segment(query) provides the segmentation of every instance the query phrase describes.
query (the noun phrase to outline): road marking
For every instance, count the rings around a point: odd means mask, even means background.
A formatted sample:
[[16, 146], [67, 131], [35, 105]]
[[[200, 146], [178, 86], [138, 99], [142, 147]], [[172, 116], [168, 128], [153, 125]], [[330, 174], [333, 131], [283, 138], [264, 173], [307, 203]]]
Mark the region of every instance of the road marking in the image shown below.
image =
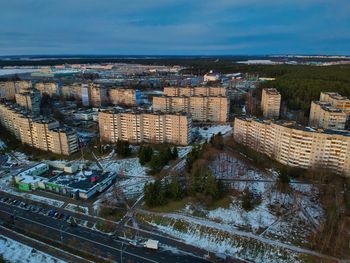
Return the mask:
[[[125, 253], [126, 254], [133, 255], [131, 256], [137, 257], [150, 262], [158, 263], [158, 261], [155, 261], [151, 259], [146, 258], [130, 252], [125, 251], [121, 251], [121, 250], [110, 246], [105, 244], [100, 243], [96, 241], [88, 239], [84, 237], [73, 234], [50, 226], [42, 224], [42, 223], [31, 220], [18, 215], [16, 215], [16, 218], [20, 218], [38, 225], [44, 226], [44, 227], [53, 229], [59, 232], [63, 232], [67, 234], [78, 238], [79, 239], [83, 239], [93, 243], [98, 244], [102, 246], [110, 248], [110, 249]], [[13, 214], [2, 210], [4, 212], [10, 215], [12, 215]]]

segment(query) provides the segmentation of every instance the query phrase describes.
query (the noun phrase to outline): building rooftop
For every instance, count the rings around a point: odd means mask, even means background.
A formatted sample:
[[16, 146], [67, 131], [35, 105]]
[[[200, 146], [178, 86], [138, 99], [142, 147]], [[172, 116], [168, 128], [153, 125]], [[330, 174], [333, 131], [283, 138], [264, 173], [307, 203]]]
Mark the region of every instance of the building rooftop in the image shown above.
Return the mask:
[[90, 170], [88, 171], [79, 171], [79, 172], [75, 174], [71, 174], [65, 173], [56, 177], [50, 179], [48, 182], [51, 183], [59, 185], [67, 186], [71, 188], [77, 189], [79, 190], [88, 191], [92, 188], [97, 184], [103, 181], [108, 178], [113, 174], [109, 172], [104, 172], [96, 170]]
[[332, 98], [338, 100], [350, 100], [345, 96], [343, 96], [336, 92], [321, 92], [328, 95]]
[[342, 113], [343, 111], [341, 109], [334, 107], [331, 103], [327, 102], [318, 101], [314, 101], [314, 103], [320, 105], [323, 110], [330, 112], [338, 113]]
[[267, 94], [272, 95], [280, 95], [280, 93], [276, 90], [278, 89], [272, 88], [265, 88], [267, 89], [263, 89], [265, 90]]
[[305, 126], [304, 126], [293, 121], [278, 120], [274, 121], [269, 119], [257, 118], [249, 116], [240, 116], [239, 119], [249, 121], [254, 121], [270, 125], [274, 123], [275, 124], [294, 129], [299, 130], [310, 132], [322, 133], [329, 134], [337, 135], [348, 136], [350, 137], [350, 132], [342, 130], [322, 129], [315, 129], [311, 127]]

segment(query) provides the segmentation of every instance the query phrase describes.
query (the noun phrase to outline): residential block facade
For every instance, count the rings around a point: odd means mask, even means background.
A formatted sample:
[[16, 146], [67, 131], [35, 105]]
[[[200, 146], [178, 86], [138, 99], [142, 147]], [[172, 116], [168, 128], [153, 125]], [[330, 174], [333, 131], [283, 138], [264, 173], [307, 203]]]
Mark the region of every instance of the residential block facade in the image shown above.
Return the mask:
[[36, 114], [40, 113], [41, 96], [39, 91], [32, 89], [34, 90], [23, 91], [19, 93], [15, 94], [15, 99], [17, 104], [21, 106], [27, 110], [32, 112]]
[[273, 88], [269, 88], [267, 89], [263, 89], [262, 92], [261, 108], [263, 113], [264, 118], [270, 118], [275, 119], [273, 118], [278, 118], [280, 113], [281, 97], [280, 93], [275, 89]]
[[22, 108], [10, 103], [0, 103], [0, 121], [1, 125], [14, 135], [18, 139], [23, 143], [42, 150], [64, 155], [69, 155], [78, 150], [77, 136], [75, 132], [71, 130], [59, 128], [59, 124], [56, 120], [37, 117], [29, 113]]
[[303, 168], [307, 169], [312, 168], [318, 168], [327, 169], [338, 174], [350, 177], [350, 133], [331, 130], [316, 130], [303, 127], [292, 122], [287, 122], [255, 119], [248, 117], [235, 118], [234, 129], [234, 140], [243, 144], [259, 152], [263, 153], [285, 165]]
[[225, 87], [215, 87], [205, 86], [201, 86], [199, 87], [164, 87], [164, 95], [167, 96], [227, 96], [227, 91]]
[[153, 97], [153, 111], [159, 111], [169, 113], [182, 112], [190, 114], [193, 120], [205, 122], [209, 121], [216, 122], [227, 122], [230, 105], [230, 102], [227, 96], [165, 96], [160, 97]]
[[123, 88], [113, 88], [109, 90], [109, 96], [110, 102], [114, 105], [119, 105], [136, 106], [137, 104], [137, 94], [139, 91], [135, 89]]
[[317, 101], [313, 101], [311, 104], [309, 120], [309, 126], [317, 128], [342, 130], [345, 129], [347, 118], [347, 114], [339, 108], [333, 107], [331, 103], [327, 102]]
[[127, 112], [109, 111], [107, 112], [99, 112], [99, 128], [101, 141], [114, 143], [120, 140], [128, 141], [131, 143], [139, 143], [143, 142], [152, 143], [170, 143], [180, 145], [188, 145], [191, 140], [191, 131], [192, 123], [191, 118], [186, 115], [182, 114], [145, 113], [143, 112]]

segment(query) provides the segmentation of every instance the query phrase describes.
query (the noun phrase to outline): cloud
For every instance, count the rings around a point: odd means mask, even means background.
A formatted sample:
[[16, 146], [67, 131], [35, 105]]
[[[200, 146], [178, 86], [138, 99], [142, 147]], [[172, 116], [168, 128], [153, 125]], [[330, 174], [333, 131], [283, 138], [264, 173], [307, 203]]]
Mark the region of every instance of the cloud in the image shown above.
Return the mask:
[[88, 53], [94, 52], [102, 54], [163, 54], [180, 53], [192, 54], [202, 52], [216, 54], [222, 53], [229, 54], [298, 53], [329, 53], [336, 52], [350, 54], [349, 40], [350, 16], [350, 2], [346, 0], [264, 0], [218, 0], [214, 1], [202, 0], [148, 0], [106, 0], [102, 1], [88, 0], [67, 0], [55, 1], [33, 0], [11, 0], [1, 4], [0, 15], [0, 55], [15, 54], [45, 54]]

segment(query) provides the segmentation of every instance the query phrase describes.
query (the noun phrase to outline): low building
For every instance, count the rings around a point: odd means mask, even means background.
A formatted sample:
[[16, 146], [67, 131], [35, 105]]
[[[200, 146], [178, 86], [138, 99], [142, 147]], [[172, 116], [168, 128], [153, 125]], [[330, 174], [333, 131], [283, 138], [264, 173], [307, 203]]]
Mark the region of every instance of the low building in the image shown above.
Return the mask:
[[119, 140], [128, 141], [132, 143], [140, 143], [144, 142], [153, 143], [170, 143], [180, 145], [188, 145], [191, 140], [191, 132], [192, 122], [191, 118], [184, 114], [145, 113], [143, 112], [122, 112], [115, 110], [113, 111], [99, 112], [99, 128], [101, 141], [115, 143]]
[[285, 165], [307, 169], [319, 169], [328, 170], [350, 178], [350, 133], [344, 131], [328, 130], [317, 130], [299, 125], [294, 122], [289, 122], [264, 120], [248, 117], [235, 118], [234, 127], [234, 140], [245, 145], [272, 158]]
[[46, 180], [47, 179], [39, 176], [49, 171], [49, 166], [45, 163], [40, 163], [38, 164], [33, 166], [20, 172], [14, 176], [14, 180], [19, 189], [25, 191], [35, 190], [44, 187], [44, 184]]
[[39, 190], [52, 192], [72, 198], [79, 199], [88, 199], [95, 195], [104, 191], [110, 186], [117, 175], [116, 173], [106, 172], [97, 170], [79, 171], [74, 170], [64, 171], [53, 171], [56, 173], [50, 173], [48, 164], [41, 163], [14, 175], [15, 182], [18, 188], [24, 191], [28, 191]]

